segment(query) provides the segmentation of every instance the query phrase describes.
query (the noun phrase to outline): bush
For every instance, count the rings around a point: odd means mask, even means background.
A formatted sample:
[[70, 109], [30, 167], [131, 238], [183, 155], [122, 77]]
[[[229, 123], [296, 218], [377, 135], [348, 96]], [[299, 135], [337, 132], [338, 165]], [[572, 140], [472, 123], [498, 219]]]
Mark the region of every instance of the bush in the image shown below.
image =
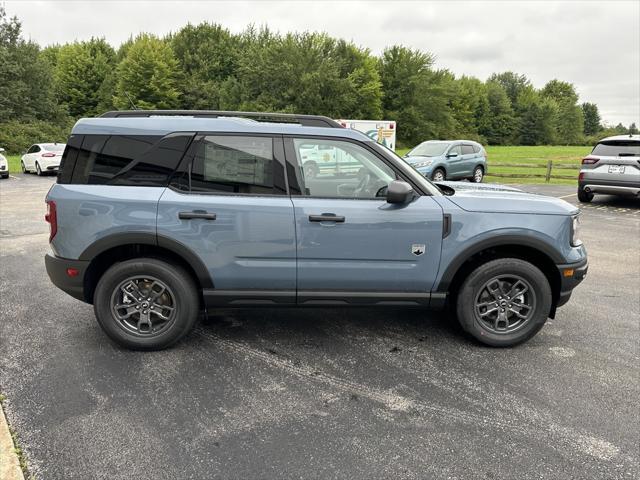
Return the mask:
[[43, 121], [32, 121], [27, 123], [15, 121], [0, 123], [0, 147], [2, 147], [10, 154], [18, 154], [22, 153], [34, 143], [48, 143], [52, 142], [65, 143], [69, 135], [72, 124], [70, 121], [64, 125], [58, 125]]

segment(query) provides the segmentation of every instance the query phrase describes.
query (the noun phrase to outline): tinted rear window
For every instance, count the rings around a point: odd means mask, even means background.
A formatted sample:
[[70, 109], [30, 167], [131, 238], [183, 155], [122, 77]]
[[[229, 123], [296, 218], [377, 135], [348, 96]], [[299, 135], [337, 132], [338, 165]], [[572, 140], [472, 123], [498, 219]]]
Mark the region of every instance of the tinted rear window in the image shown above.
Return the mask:
[[[169, 178], [176, 168], [193, 137], [194, 133], [175, 133], [164, 137], [135, 135], [85, 135], [80, 147], [73, 146], [65, 151], [61, 177], [68, 177], [68, 169], [72, 167], [65, 157], [71, 158], [77, 148], [76, 158], [70, 183], [79, 184], [103, 184], [129, 186], [166, 186]], [[68, 142], [72, 142], [73, 135]]]
[[640, 156], [640, 142], [632, 142], [617, 141], [613, 142], [605, 142], [597, 144], [594, 148], [592, 152], [593, 155], [604, 156]]
[[188, 157], [184, 161], [179, 172], [171, 182], [172, 186], [181, 190], [205, 193], [254, 194], [263, 195], [284, 194], [286, 190], [284, 180], [284, 170], [281, 164], [275, 160], [273, 142], [271, 137], [215, 135], [206, 135], [197, 141]]

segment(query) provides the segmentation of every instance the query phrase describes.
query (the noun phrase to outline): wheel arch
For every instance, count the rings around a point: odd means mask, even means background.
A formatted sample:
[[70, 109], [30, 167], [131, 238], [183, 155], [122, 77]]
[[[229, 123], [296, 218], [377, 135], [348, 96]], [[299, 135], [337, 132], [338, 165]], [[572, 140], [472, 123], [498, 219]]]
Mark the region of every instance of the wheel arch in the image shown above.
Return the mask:
[[129, 233], [114, 235], [100, 239], [89, 247], [80, 255], [79, 260], [89, 261], [84, 280], [84, 298], [89, 303], [93, 303], [93, 295], [98, 282], [104, 272], [112, 265], [117, 262], [142, 257], [150, 257], [168, 261], [181, 266], [192, 276], [200, 291], [199, 296], [202, 297], [202, 289], [213, 288], [213, 282], [207, 268], [197, 255], [187, 246], [168, 237], [160, 236], [150, 233]]
[[439, 293], [446, 293], [450, 302], [454, 303], [461, 285], [466, 277], [478, 266], [489, 261], [501, 258], [518, 258], [531, 263], [541, 270], [549, 282], [553, 296], [551, 310], [549, 316], [554, 317], [557, 303], [560, 295], [561, 282], [560, 273], [556, 265], [564, 262], [563, 257], [550, 246], [539, 240], [525, 237], [513, 236], [508, 236], [500, 239], [490, 239], [479, 242], [469, 247], [455, 257], [444, 272], [435, 291]]

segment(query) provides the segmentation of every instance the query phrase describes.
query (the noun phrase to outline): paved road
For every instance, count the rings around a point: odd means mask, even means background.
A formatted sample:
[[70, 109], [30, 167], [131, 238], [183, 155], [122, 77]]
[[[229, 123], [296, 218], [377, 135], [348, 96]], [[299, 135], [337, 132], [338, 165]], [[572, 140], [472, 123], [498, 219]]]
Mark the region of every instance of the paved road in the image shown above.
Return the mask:
[[[20, 177], [0, 183], [0, 388], [8, 397], [7, 415], [20, 436], [34, 474], [41, 479], [312, 478], [638, 478], [638, 369], [640, 257], [640, 204], [601, 197], [583, 212], [583, 238], [590, 252], [591, 272], [570, 303], [529, 343], [511, 350], [486, 349], [469, 341], [447, 317], [413, 310], [264, 310], [223, 312], [202, 324], [188, 339], [167, 352], [133, 353], [111, 345], [97, 327], [91, 307], [71, 299], [50, 285], [41, 260], [48, 247], [43, 198], [53, 178]], [[525, 187], [576, 202], [572, 187]]]

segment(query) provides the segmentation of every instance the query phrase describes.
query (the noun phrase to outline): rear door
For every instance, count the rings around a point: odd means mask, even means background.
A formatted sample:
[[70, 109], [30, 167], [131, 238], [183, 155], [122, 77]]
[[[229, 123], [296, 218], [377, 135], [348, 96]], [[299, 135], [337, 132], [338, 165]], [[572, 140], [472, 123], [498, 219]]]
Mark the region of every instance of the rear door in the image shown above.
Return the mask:
[[462, 158], [461, 175], [465, 177], [470, 177], [477, 162], [477, 154], [475, 150], [473, 145], [469, 144], [464, 144], [461, 146], [462, 152]]
[[[385, 201], [385, 189], [389, 182], [399, 178], [399, 174], [383, 159], [360, 143], [339, 139], [312, 137], [285, 137], [290, 189], [294, 206], [297, 243], [297, 275], [298, 303], [427, 303], [439, 264], [444, 213], [431, 196], [420, 196], [407, 205], [391, 205]], [[330, 175], [321, 175], [316, 178], [305, 178], [302, 166], [302, 153], [317, 146], [333, 149], [338, 157], [350, 165], [350, 170]]]
[[197, 255], [209, 271], [214, 286], [213, 290], [205, 291], [205, 299], [210, 304], [237, 304], [262, 302], [295, 303], [296, 274], [295, 259], [295, 234], [293, 218], [293, 205], [286, 189], [282, 140], [281, 136], [203, 133], [197, 136], [159, 202], [157, 226], [158, 242], [162, 242], [163, 237], [181, 243]]

